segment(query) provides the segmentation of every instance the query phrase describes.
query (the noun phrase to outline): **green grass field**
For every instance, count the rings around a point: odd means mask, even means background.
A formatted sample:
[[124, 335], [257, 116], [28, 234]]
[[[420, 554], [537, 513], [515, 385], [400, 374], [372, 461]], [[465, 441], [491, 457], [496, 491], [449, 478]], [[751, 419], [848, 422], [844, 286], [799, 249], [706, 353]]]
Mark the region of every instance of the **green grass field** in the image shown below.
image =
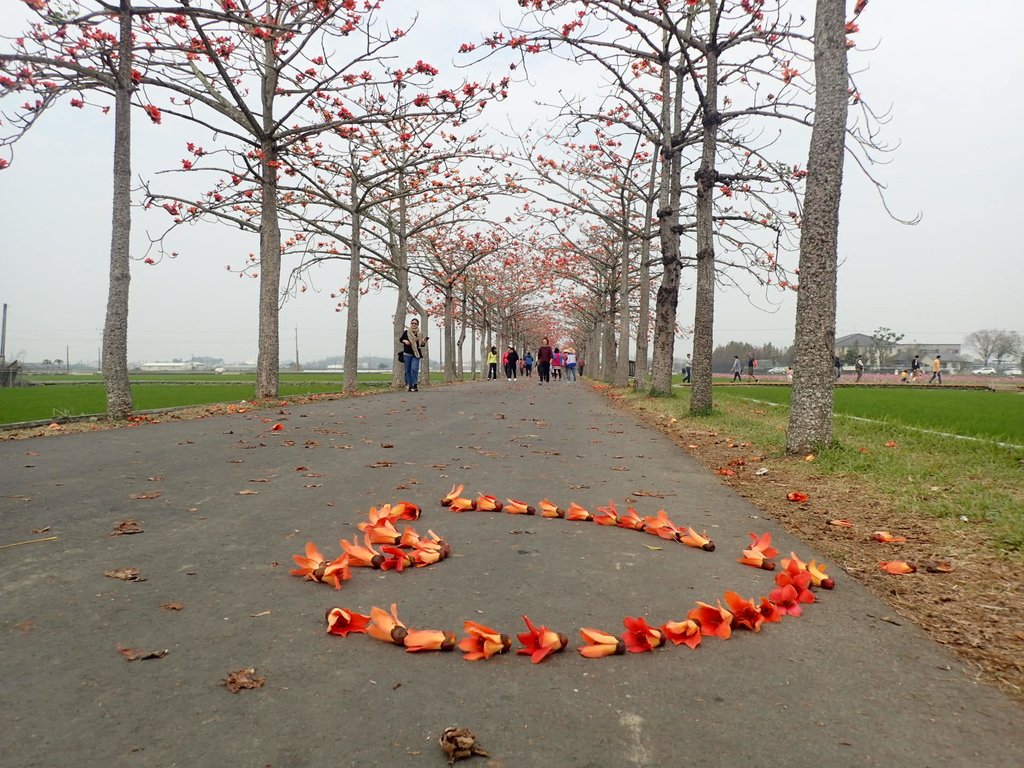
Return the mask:
[[[916, 388], [840, 388], [834, 392], [834, 413], [839, 416], [847, 416], [965, 436], [992, 440], [1024, 446], [1024, 395], [1014, 392], [997, 392], [981, 390], [952, 390]], [[790, 406], [790, 387], [761, 387], [750, 389], [735, 387], [715, 390], [715, 397], [738, 398]]]
[[[105, 413], [106, 399], [101, 377], [95, 374], [84, 376], [53, 376], [25, 377], [34, 385], [0, 390], [0, 425]], [[247, 400], [253, 398], [255, 378], [253, 374], [171, 374], [142, 374], [131, 376], [134, 407], [136, 411]], [[343, 385], [343, 375], [339, 373], [316, 374], [298, 373], [281, 373], [279, 392], [281, 397], [340, 392]], [[391, 381], [390, 372], [359, 374], [360, 389], [378, 389]]]

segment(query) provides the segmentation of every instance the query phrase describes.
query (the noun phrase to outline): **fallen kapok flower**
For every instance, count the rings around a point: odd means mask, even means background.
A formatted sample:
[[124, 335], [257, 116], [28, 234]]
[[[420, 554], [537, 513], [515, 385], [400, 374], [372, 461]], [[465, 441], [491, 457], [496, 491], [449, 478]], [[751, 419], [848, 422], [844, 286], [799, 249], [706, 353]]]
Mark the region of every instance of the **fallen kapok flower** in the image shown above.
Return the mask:
[[387, 521], [392, 521], [391, 514], [391, 504], [386, 504], [379, 508], [372, 506], [369, 511], [367, 516], [367, 520], [360, 522], [357, 526], [360, 531], [365, 531], [369, 528], [373, 527], [380, 523]]
[[927, 573], [952, 573], [955, 567], [949, 561], [928, 561], [923, 565]]
[[534, 664], [540, 663], [552, 653], [564, 651], [568, 644], [568, 638], [564, 635], [553, 631], [544, 626], [536, 627], [527, 616], [523, 614], [523, 618], [528, 628], [528, 632], [517, 634], [517, 637], [524, 647], [517, 650], [518, 655], [530, 655]]
[[906, 537], [894, 535], [887, 531], [874, 531], [870, 537], [874, 541], [882, 543], [901, 543], [907, 541]]
[[500, 512], [504, 505], [494, 496], [480, 493], [475, 501], [475, 508], [479, 511], [491, 511]]
[[573, 521], [591, 521], [594, 519], [592, 514], [586, 509], [575, 502], [571, 502], [569, 507], [566, 511], [565, 519]]
[[440, 500], [440, 506], [449, 506], [454, 499], [460, 496], [465, 486], [461, 484], [453, 484], [451, 491]]
[[255, 674], [255, 669], [252, 667], [231, 672], [218, 684], [224, 687], [229, 691], [236, 694], [243, 689], [254, 689], [263, 687], [265, 680], [265, 676], [260, 676]]
[[582, 656], [593, 659], [606, 657], [612, 655], [623, 655], [626, 650], [625, 642], [613, 635], [591, 628], [581, 628], [580, 634], [584, 644], [577, 649]]
[[475, 510], [475, 502], [471, 499], [463, 497], [456, 497], [449, 502], [448, 507], [452, 512], [463, 512]]
[[504, 511], [510, 514], [517, 514], [534, 515], [536, 512], [536, 508], [521, 501], [509, 498], [504, 505]]
[[762, 596], [761, 601], [759, 606], [759, 610], [765, 621], [771, 623], [777, 623], [782, 621], [783, 614], [781, 610], [767, 597]]
[[748, 549], [743, 550], [744, 557], [740, 558], [737, 562], [770, 571], [775, 570], [776, 564], [768, 558], [778, 555], [778, 550], [771, 545], [771, 533], [766, 533], [759, 535], [751, 532], [747, 534], [752, 538], [752, 543]]
[[508, 636], [498, 632], [489, 627], [467, 620], [464, 624], [464, 631], [469, 635], [458, 642], [458, 648], [464, 652], [464, 659], [470, 661], [485, 659], [489, 659], [495, 655], [506, 653], [511, 647], [511, 640]]
[[902, 561], [883, 561], [879, 563], [880, 570], [892, 575], [904, 575], [916, 572], [917, 568], [916, 564], [912, 562]]
[[715, 544], [706, 535], [706, 530], [704, 535], [699, 534], [691, 527], [687, 527], [684, 532], [677, 536], [678, 541], [688, 546], [702, 549], [709, 552], [715, 551]]
[[298, 567], [290, 571], [291, 575], [300, 576], [307, 580], [322, 583], [332, 584], [336, 590], [341, 588], [341, 582], [351, 578], [351, 574], [349, 569], [350, 559], [346, 552], [332, 561], [327, 561], [313, 542], [307, 542], [305, 549], [305, 555], [292, 555], [293, 560]]
[[427, 651], [434, 651], [449, 652], [454, 650], [457, 644], [456, 636], [452, 632], [443, 630], [409, 630], [402, 641], [407, 653], [413, 653]]
[[845, 528], [853, 528], [854, 524], [846, 519], [837, 519], [828, 521], [828, 525]]
[[632, 530], [643, 531], [645, 526], [644, 520], [639, 515], [634, 508], [628, 506], [627, 511], [624, 515], [620, 515], [616, 523], [617, 527]]
[[118, 522], [110, 535], [123, 535], [138, 534], [144, 532], [142, 528], [138, 524], [135, 519], [131, 518]]
[[538, 505], [542, 517], [551, 518], [564, 518], [566, 514], [564, 510], [546, 498], [538, 503]]
[[356, 536], [351, 543], [341, 538], [340, 545], [349, 559], [348, 565], [351, 567], [369, 567], [375, 569], [379, 569], [385, 559], [383, 555], [372, 548], [373, 547], [367, 539], [365, 546], [359, 544]]
[[377, 521], [375, 525], [369, 525], [365, 528], [361, 528], [371, 544], [378, 544], [394, 546], [401, 542], [402, 536], [395, 528], [390, 519], [385, 518]]
[[[830, 590], [835, 587], [835, 583], [833, 579], [826, 574], [827, 566], [824, 564], [817, 564], [814, 559], [805, 564], [798, 561], [800, 569], [805, 571], [811, 576], [811, 584], [816, 587]], [[783, 567], [788, 569], [791, 561], [787, 559], [782, 560]]]
[[719, 468], [714, 470], [715, 473], [724, 476], [729, 477], [737, 475], [734, 470], [727, 468]]
[[419, 519], [422, 511], [419, 505], [406, 501], [398, 501], [391, 509], [390, 519], [394, 522], [401, 520], [406, 520], [413, 521]]
[[280, 423], [275, 423], [271, 429], [273, 430], [271, 431], [283, 431], [284, 429], [284, 425]]
[[650, 626], [643, 617], [627, 617], [622, 621], [627, 630], [622, 635], [622, 639], [628, 651], [632, 653], [649, 652], [665, 644], [666, 637], [662, 630]]
[[798, 598], [800, 593], [791, 583], [775, 588], [769, 595], [769, 599], [782, 614], [798, 617], [802, 614], [802, 607]]
[[404, 624], [397, 618], [397, 605], [393, 602], [390, 607], [390, 613], [377, 607], [371, 607], [370, 622], [366, 632], [372, 637], [380, 641], [398, 645], [402, 645], [408, 631]]
[[104, 573], [105, 576], [126, 581], [145, 581], [146, 579], [142, 577], [140, 569], [136, 567], [128, 567], [124, 568], [118, 568]]
[[336, 607], [328, 610], [325, 615], [328, 633], [344, 637], [351, 633], [366, 633], [371, 617], [343, 608]]
[[655, 516], [646, 516], [643, 518], [644, 526], [643, 530], [648, 533], [667, 540], [678, 540], [676, 535], [682, 531], [667, 517], [667, 513], [664, 509], [660, 509]]
[[420, 543], [421, 538], [417, 531], [410, 526], [406, 526], [403, 532], [399, 545], [401, 547], [407, 547], [411, 548], [416, 546]]
[[411, 567], [416, 566], [416, 560], [412, 553], [396, 547], [386, 545], [381, 547], [381, 551], [387, 556], [381, 565], [381, 571], [395, 570], [401, 573], [406, 566]]
[[758, 633], [765, 618], [760, 609], [753, 599], [747, 599], [732, 591], [725, 591], [724, 597], [733, 616], [732, 621], [733, 628], [745, 628]]
[[897, 447], [897, 442], [892, 440], [885, 442], [885, 447], [889, 448], [893, 448]]
[[613, 501], [609, 501], [608, 507], [596, 507], [596, 513], [592, 520], [599, 525], [614, 526], [618, 526], [618, 514], [617, 509]]
[[797, 491], [792, 491], [787, 494], [787, 500], [800, 503], [805, 502], [809, 499], [809, 495], [805, 493]]
[[674, 645], [684, 644], [694, 650], [700, 643], [702, 638], [701, 627], [697, 622], [691, 619], [687, 619], [682, 621], [670, 621], [662, 625], [661, 629], [667, 640], [670, 640]]
[[475, 756], [490, 757], [489, 753], [477, 744], [476, 736], [469, 729], [449, 727], [439, 736], [439, 744], [446, 756], [449, 765], [453, 765], [455, 761]]
[[166, 656], [170, 651], [166, 649], [160, 650], [148, 651], [126, 647], [118, 646], [118, 652], [128, 661], [143, 660], [147, 659], [162, 658]]
[[698, 601], [697, 607], [688, 612], [687, 617], [697, 623], [703, 636], [715, 636], [726, 641], [731, 635], [732, 614], [726, 609], [722, 607], [720, 601], [714, 606]]

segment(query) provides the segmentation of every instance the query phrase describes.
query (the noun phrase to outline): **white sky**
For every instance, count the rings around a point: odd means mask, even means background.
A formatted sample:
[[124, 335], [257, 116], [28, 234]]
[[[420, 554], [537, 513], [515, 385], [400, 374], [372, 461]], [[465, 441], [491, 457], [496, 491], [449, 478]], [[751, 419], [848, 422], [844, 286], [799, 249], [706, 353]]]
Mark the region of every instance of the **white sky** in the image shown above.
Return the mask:
[[[960, 343], [972, 331], [990, 327], [1024, 332], [1024, 250], [1018, 237], [1024, 158], [1020, 145], [1019, 75], [1024, 71], [1024, 49], [1016, 38], [1017, 2], [989, 0], [966, 13], [962, 1], [873, 0], [862, 18], [858, 44], [875, 50], [856, 55], [851, 63], [870, 67], [857, 77], [862, 92], [878, 111], [893, 110], [883, 138], [901, 145], [889, 165], [875, 170], [888, 185], [889, 208], [903, 217], [923, 213], [922, 223], [910, 228], [889, 220], [870, 183], [848, 162], [841, 215], [837, 336], [888, 327], [921, 344]], [[33, 362], [48, 358], [96, 361], [105, 313], [109, 239], [112, 119], [69, 108], [49, 113], [17, 147], [13, 165], [0, 174], [0, 301], [9, 305], [6, 358]], [[133, 264], [129, 329], [129, 361], [144, 362], [204, 355], [236, 362], [255, 359], [257, 282], [224, 271], [258, 249], [256, 238], [210, 224], [180, 234], [173, 243], [183, 256], [154, 267]], [[320, 270], [309, 292], [287, 302], [281, 312], [282, 360], [293, 360], [296, 327], [303, 361], [342, 353], [345, 314], [336, 312], [329, 292], [347, 281], [345, 262]], [[513, 2], [435, 0], [417, 4], [425, 10], [415, 37], [427, 41], [424, 58], [457, 77], [448, 64], [459, 44], [498, 28], [498, 8], [511, 19], [518, 10]], [[795, 294], [787, 294], [773, 310], [764, 299], [731, 288], [717, 294], [715, 340], [788, 345], [792, 341]], [[167, 121], [157, 128], [137, 114], [134, 119], [135, 173], [141, 175], [184, 156], [182, 146], [196, 134]], [[363, 298], [360, 355], [391, 356], [392, 294]], [[545, 81], [514, 87], [512, 106], [517, 116], [538, 115], [529, 102], [544, 92]], [[0, 0], [0, 25], [6, 35], [23, 26], [20, 0]], [[145, 250], [147, 222], [140, 215], [133, 224], [134, 256]], [[680, 325], [692, 323], [693, 293], [680, 295]], [[414, 0], [390, 0], [390, 8], [416, 8]], [[686, 339], [678, 340], [677, 357], [690, 350]], [[568, 92], [573, 83], [549, 74]], [[388, 14], [397, 21], [406, 16], [396, 10]]]

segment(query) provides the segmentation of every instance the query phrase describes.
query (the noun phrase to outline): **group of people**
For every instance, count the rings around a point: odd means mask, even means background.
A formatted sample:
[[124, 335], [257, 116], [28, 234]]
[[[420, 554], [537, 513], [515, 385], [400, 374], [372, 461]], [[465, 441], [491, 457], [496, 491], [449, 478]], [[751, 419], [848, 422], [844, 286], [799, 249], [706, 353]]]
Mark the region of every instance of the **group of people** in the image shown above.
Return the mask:
[[[922, 370], [922, 364], [919, 355], [915, 355], [910, 364], [910, 369], [904, 369], [898, 372], [898, 377], [901, 383], [915, 383], [920, 380], [923, 375]], [[942, 384], [941, 355], [936, 355], [931, 364], [932, 375], [927, 384], [931, 384], [937, 381], [940, 385]]]
[[[529, 350], [521, 357], [511, 342], [499, 358], [507, 381], [514, 382], [518, 380], [518, 376], [532, 377], [535, 365], [538, 373], [538, 384], [549, 383], [553, 380], [557, 381], [563, 379], [563, 371], [565, 380], [575, 383], [578, 372], [581, 376], [583, 364], [573, 347], [569, 347], [564, 350], [551, 347], [549, 338], [545, 337], [539, 347], [535, 357]], [[487, 354], [488, 380], [496, 380], [498, 376], [499, 353], [496, 346], [492, 346]]]
[[[752, 351], [748, 356], [746, 363], [746, 368], [748, 379], [753, 380], [756, 384], [759, 380], [755, 374], [757, 366], [757, 361]], [[732, 364], [731, 371], [733, 375], [732, 382], [742, 381], [742, 372], [743, 368], [742, 363], [738, 355], [734, 355], [734, 359]]]

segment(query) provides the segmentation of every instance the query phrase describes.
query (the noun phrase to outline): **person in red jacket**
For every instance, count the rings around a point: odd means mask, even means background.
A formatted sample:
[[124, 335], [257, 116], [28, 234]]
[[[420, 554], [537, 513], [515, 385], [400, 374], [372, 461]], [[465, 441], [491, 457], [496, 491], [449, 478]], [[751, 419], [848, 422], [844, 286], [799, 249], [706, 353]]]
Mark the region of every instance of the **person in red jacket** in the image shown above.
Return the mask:
[[538, 349], [536, 358], [538, 366], [539, 385], [546, 381], [550, 384], [550, 369], [553, 356], [553, 351], [550, 345], [548, 337], [544, 337], [541, 345]]

